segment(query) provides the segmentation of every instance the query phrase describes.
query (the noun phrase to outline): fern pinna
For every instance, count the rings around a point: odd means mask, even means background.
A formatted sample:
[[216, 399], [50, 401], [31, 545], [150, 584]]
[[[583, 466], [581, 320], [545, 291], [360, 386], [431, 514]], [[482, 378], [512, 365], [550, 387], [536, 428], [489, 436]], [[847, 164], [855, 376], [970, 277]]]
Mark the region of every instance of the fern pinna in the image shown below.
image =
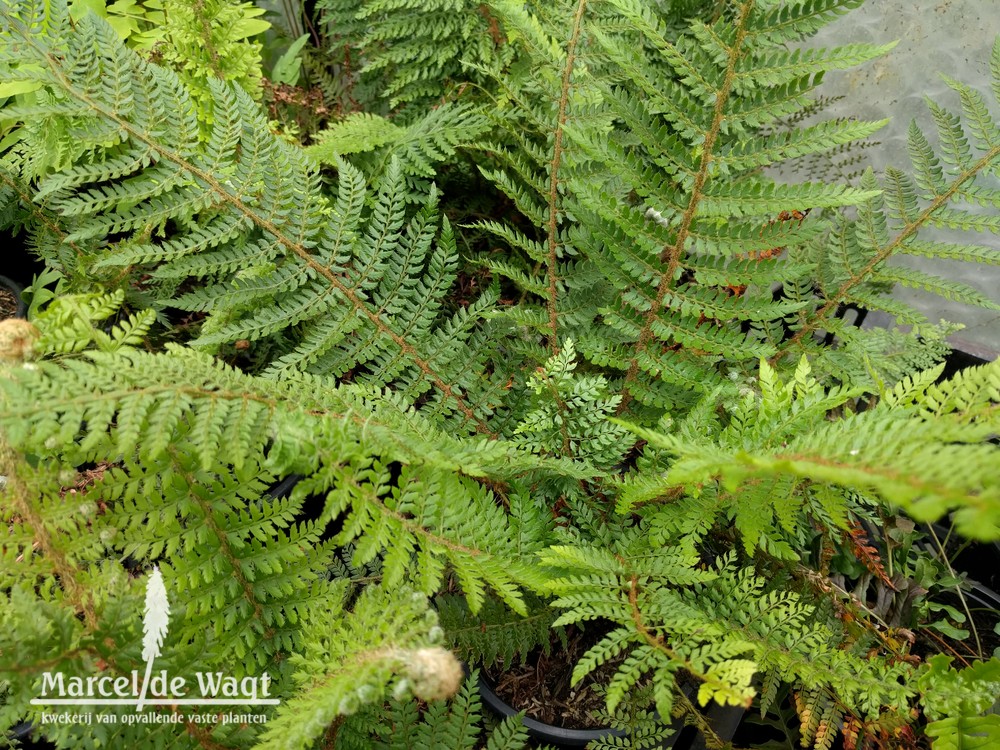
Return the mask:
[[[866, 61], [888, 48], [858, 44], [825, 51], [790, 51], [787, 46], [861, 0], [752, 0], [703, 6], [586, 0], [545, 5], [430, 3], [424, 14], [471, 9], [420, 31], [486, 26], [495, 55], [469, 55], [469, 100], [436, 102], [458, 70], [454, 45], [434, 65], [403, 70], [404, 32], [425, 15], [407, 2], [323, 3], [328, 15], [366, 24], [372, 73], [390, 61], [391, 110], [375, 105], [332, 125], [304, 150], [275, 135], [246, 90], [208, 75], [201, 90], [132, 51], [102, 19], [71, 15], [63, 2], [0, 3], [0, 67], [22, 92], [3, 106], [0, 220], [23, 226], [70, 288], [101, 281], [112, 289], [60, 295], [0, 349], [4, 542], [0, 718], [38, 718], [29, 700], [47, 664], [79, 677], [127, 673], [143, 654], [136, 618], [145, 571], [158, 564], [176, 608], [163, 659], [171, 671], [269, 672], [281, 702], [266, 728], [187, 720], [182, 732], [118, 724], [91, 735], [77, 727], [54, 727], [48, 735], [65, 746], [299, 747], [396, 745], [440, 733], [456, 746], [473, 745], [477, 705], [452, 653], [508, 665], [571, 624], [606, 625], [574, 677], [604, 666], [609, 720], [653, 737], [652, 723], [680, 714], [719, 745], [701, 711], [710, 701], [779, 710], [778, 695], [788, 695], [806, 744], [828, 749], [840, 725], [855, 744], [921, 725], [940, 749], [1000, 731], [982, 712], [996, 683], [996, 659], [956, 669], [944, 658], [922, 661], [829, 572], [837, 551], [880, 571], [875, 538], [862, 542], [857, 529], [901, 510], [922, 521], [949, 515], [965, 537], [1000, 537], [996, 444], [1000, 381], [995, 363], [938, 383], [949, 325], [931, 326], [886, 293], [898, 281], [990, 306], [963, 288], [886, 263], [897, 253], [992, 261], [977, 241], [923, 234], [924, 229], [994, 230], [994, 217], [961, 202], [996, 207], [997, 131], [983, 96], [955, 82], [963, 116], [933, 104], [939, 145], [912, 131], [913, 177], [897, 170], [853, 184], [776, 184], [765, 169], [866, 138], [880, 123], [830, 122], [780, 132], [773, 124], [802, 110], [821, 74]], [[475, 164], [496, 187], [507, 213], [459, 227], [441, 216], [435, 163], [478, 139]], [[888, 311], [913, 329], [857, 334], [835, 316], [844, 303]], [[459, 238], [471, 267], [486, 268], [484, 291], [449, 300], [460, 277]], [[489, 747], [520, 746], [522, 733], [509, 721], [494, 731]], [[267, 489], [292, 473], [302, 478], [287, 498]], [[164, 347], [155, 326], [188, 313]], [[248, 373], [222, 362], [251, 348]], [[507, 250], [476, 243], [491, 233]], [[330, 186], [314, 160], [337, 172]]]

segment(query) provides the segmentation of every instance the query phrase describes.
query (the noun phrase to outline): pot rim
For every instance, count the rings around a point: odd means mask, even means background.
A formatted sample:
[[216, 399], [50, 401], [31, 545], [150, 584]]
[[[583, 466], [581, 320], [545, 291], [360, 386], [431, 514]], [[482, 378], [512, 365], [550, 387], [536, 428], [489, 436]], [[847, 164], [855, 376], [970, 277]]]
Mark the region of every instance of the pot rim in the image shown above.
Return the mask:
[[[558, 742], [567, 745], [583, 746], [592, 741], [612, 737], [626, 737], [626, 731], [610, 727], [586, 729], [576, 729], [560, 727], [535, 720], [525, 715], [521, 719], [524, 726], [534, 738]], [[497, 693], [481, 670], [478, 677], [478, 688], [483, 701], [491, 710], [505, 718], [517, 715], [520, 712], [504, 701]]]

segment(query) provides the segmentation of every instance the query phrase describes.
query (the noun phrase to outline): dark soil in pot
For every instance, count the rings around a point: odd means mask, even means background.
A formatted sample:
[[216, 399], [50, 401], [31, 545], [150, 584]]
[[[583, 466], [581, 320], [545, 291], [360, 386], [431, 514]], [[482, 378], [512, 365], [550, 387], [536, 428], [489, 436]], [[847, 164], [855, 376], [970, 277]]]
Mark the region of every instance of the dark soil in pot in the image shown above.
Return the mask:
[[[589, 742], [600, 741], [616, 746], [625, 740], [626, 731], [611, 728], [597, 718], [605, 707], [603, 688], [617, 672], [628, 653], [606, 663], [589, 674], [576, 686], [571, 685], [573, 669], [580, 658], [606, 635], [610, 628], [609, 623], [591, 622], [585, 630], [572, 626], [566, 628], [564, 642], [553, 635], [548, 654], [541, 648], [529, 653], [523, 664], [504, 670], [500, 665], [480, 671], [479, 688], [484, 704], [497, 714], [506, 717], [525, 711], [524, 726], [536, 741], [563, 748], [586, 746]], [[663, 750], [704, 750], [706, 746], [703, 736], [693, 727], [683, 727], [679, 719], [653, 744], [642, 745]], [[744, 713], [743, 707], [725, 707], [713, 703], [703, 713], [718, 738], [725, 743], [732, 738]], [[680, 686], [690, 700], [694, 700], [696, 685], [689, 683]]]
[[11, 745], [22, 750], [54, 750], [57, 746], [53, 743], [43, 739], [35, 739], [32, 725], [28, 723], [22, 723], [11, 728], [7, 735], [8, 740], [17, 742], [17, 745]]
[[[625, 736], [625, 731], [609, 728], [578, 729], [558, 727], [524, 716], [521, 720], [529, 735], [536, 743], [543, 743], [544, 747], [569, 748], [584, 747], [595, 741], [612, 741]], [[480, 673], [478, 684], [480, 695], [485, 706], [497, 716], [503, 718], [515, 716], [520, 712], [497, 696], [486, 677]], [[668, 742], [663, 744], [663, 748], [671, 748], [678, 734], [676, 731]], [[532, 743], [529, 747], [536, 747]]]
[[6, 277], [0, 276], [0, 320], [4, 320], [16, 317], [23, 317], [25, 313], [25, 308], [20, 296], [21, 290], [20, 286]]
[[[548, 654], [540, 648], [528, 654], [524, 663], [505, 670], [498, 665], [480, 672], [479, 689], [484, 705], [501, 717], [510, 717], [524, 710], [523, 724], [534, 741], [559, 748], [585, 747], [591, 742], [622, 743], [627, 733], [621, 729], [614, 729], [597, 719], [605, 705], [602, 688], [616, 672], [625, 657], [610, 662], [595, 670], [576, 686], [571, 685], [572, 672], [577, 661], [609, 631], [598, 623], [590, 623], [587, 632], [573, 627], [567, 627], [565, 641], [560, 641], [554, 634]], [[699, 748], [693, 728], [690, 736], [684, 735], [678, 721], [649, 747], [677, 750]], [[721, 726], [722, 738], [729, 739], [735, 727]], [[714, 715], [707, 718], [715, 726]]]
[[539, 649], [530, 653], [522, 665], [513, 665], [506, 671], [498, 666], [483, 670], [484, 677], [500, 699], [519, 710], [523, 710], [530, 719], [558, 727], [581, 729], [598, 729], [607, 726], [594, 718], [605, 705], [604, 697], [594, 688], [606, 684], [616, 672], [622, 660], [606, 663], [592, 672], [577, 686], [571, 684], [572, 672], [579, 659], [606, 634], [603, 629], [591, 629], [585, 632], [572, 627], [567, 629], [565, 644], [554, 642], [548, 654]]

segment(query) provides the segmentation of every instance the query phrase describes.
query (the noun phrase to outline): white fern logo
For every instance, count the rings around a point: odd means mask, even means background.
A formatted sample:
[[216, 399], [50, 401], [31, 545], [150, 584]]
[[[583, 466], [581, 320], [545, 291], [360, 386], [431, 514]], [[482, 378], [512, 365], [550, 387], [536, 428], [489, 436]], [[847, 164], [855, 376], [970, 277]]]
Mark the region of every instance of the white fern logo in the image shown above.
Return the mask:
[[[184, 676], [169, 673], [167, 669], [153, 670], [155, 660], [161, 656], [168, 630], [170, 606], [163, 575], [155, 566], [147, 579], [143, 619], [142, 658], [145, 663], [144, 675], [140, 684], [140, 670], [132, 669], [127, 675], [106, 673], [88, 676], [70, 675], [58, 671], [42, 673], [40, 695], [29, 702], [33, 705], [116, 706], [134, 706], [137, 713], [150, 706], [251, 706], [278, 705], [281, 699], [270, 697], [271, 679], [267, 672], [257, 677], [246, 675], [238, 677], [219, 671], [195, 671], [194, 676], [196, 685]], [[141, 717], [126, 715], [100, 714], [99, 722], [132, 724], [139, 723], [160, 723], [179, 721], [182, 716], [175, 710], [162, 712], [153, 711]], [[266, 714], [229, 713], [216, 715], [215, 721], [223, 723], [241, 723], [266, 721]], [[90, 719], [81, 718], [79, 722], [90, 723]]]
[[162, 575], [155, 565], [147, 583], [143, 624], [144, 633], [142, 655], [146, 667], [140, 695], [136, 705], [137, 712], [143, 710], [154, 661], [161, 653], [161, 648], [168, 629], [169, 602]]

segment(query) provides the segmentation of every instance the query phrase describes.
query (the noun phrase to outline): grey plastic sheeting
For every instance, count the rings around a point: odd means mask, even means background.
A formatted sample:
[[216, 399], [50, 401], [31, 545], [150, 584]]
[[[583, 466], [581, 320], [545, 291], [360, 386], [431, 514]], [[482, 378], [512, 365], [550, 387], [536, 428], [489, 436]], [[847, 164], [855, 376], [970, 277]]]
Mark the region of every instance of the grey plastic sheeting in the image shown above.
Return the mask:
[[[936, 144], [936, 130], [924, 97], [959, 112], [960, 103], [939, 72], [974, 87], [984, 95], [995, 116], [1000, 117], [1000, 108], [991, 93], [989, 63], [994, 38], [1000, 33], [1000, 0], [870, 0], [863, 6], [837, 19], [805, 43], [811, 47], [828, 47], [853, 43], [884, 44], [898, 39], [898, 45], [885, 56], [860, 67], [828, 75], [818, 90], [823, 97], [843, 97], [823, 109], [820, 118], [853, 116], [867, 121], [892, 117], [892, 122], [873, 136], [880, 144], [855, 153], [863, 160], [851, 170], [870, 164], [878, 175], [888, 165], [911, 171], [906, 148], [906, 135], [910, 122], [915, 119], [923, 132]], [[918, 289], [898, 288], [894, 294], [918, 308], [932, 323], [944, 318], [967, 326], [951, 338], [954, 347], [991, 360], [1000, 354], [1000, 313], [946, 300]], [[1000, 266], [909, 257], [895, 261], [964, 282], [1000, 304]], [[1000, 236], [979, 235], [977, 243], [992, 246], [1000, 257]], [[923, 237], [956, 240], [943, 231]], [[809, 178], [796, 170], [796, 179]]]

